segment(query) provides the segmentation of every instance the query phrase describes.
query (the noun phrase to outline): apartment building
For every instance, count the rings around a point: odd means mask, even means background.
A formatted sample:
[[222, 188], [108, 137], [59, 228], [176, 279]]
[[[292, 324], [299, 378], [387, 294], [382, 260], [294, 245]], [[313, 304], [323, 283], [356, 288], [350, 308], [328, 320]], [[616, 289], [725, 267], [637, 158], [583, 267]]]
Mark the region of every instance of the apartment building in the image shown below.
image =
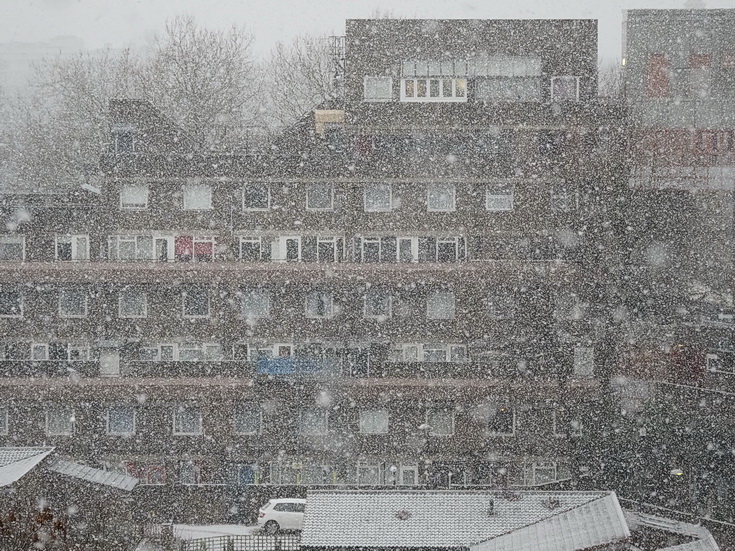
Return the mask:
[[263, 154], [223, 154], [204, 151], [148, 103], [131, 99], [110, 102], [110, 145], [100, 162], [101, 177], [69, 197], [6, 196], [3, 205], [5, 228], [0, 240], [0, 321], [3, 337], [0, 389], [0, 444], [50, 444], [67, 457], [135, 475], [150, 503], [180, 503], [184, 495], [211, 502], [210, 515], [224, 517], [243, 496], [267, 486], [273, 493], [299, 491], [305, 486], [539, 486], [588, 475], [595, 465], [574, 455], [579, 440], [596, 438], [591, 412], [614, 368], [620, 201], [628, 186], [622, 177], [621, 111], [596, 101], [597, 24], [591, 20], [351, 20], [347, 23], [343, 104], [316, 110]]
[[[629, 180], [632, 191], [631, 222], [631, 294], [640, 298], [637, 311], [630, 310], [631, 328], [638, 347], [629, 375], [651, 381], [647, 399], [631, 414], [637, 449], [655, 449], [655, 440], [666, 445], [670, 451], [663, 463], [687, 473], [680, 505], [730, 522], [734, 518], [732, 469], [720, 462], [724, 449], [731, 447], [733, 410], [730, 397], [735, 389], [735, 361], [733, 311], [733, 221], [735, 69], [735, 38], [731, 30], [735, 20], [735, 10], [727, 9], [695, 10], [631, 10], [626, 13], [624, 48], [624, 99], [628, 112], [630, 164]], [[676, 420], [665, 436], [646, 431], [652, 417], [665, 415]]]

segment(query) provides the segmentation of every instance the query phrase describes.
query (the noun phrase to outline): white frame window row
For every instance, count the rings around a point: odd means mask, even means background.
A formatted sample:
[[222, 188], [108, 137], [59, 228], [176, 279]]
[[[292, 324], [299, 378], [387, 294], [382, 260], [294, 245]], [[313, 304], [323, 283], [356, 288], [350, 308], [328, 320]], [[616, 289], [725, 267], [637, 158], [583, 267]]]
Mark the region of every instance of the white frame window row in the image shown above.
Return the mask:
[[416, 362], [435, 363], [465, 363], [470, 362], [466, 344], [440, 343], [399, 343], [393, 346], [391, 354], [391, 361], [399, 363], [412, 363]]
[[221, 344], [216, 342], [208, 342], [189, 341], [185, 342], [170, 342], [146, 343], [140, 348], [139, 357], [139, 361], [148, 362], [197, 362], [206, 361], [213, 362], [222, 361], [224, 357], [223, 349]]

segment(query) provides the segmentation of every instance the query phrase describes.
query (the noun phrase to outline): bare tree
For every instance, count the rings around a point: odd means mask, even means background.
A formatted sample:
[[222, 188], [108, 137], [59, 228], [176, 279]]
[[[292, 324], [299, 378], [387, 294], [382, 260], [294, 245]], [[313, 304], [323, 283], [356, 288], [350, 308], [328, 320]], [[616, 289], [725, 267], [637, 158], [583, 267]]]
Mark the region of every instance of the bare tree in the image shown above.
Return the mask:
[[616, 100], [622, 98], [622, 85], [623, 69], [619, 60], [608, 61], [600, 59], [598, 63], [598, 96]]
[[320, 104], [334, 97], [334, 66], [332, 62], [329, 39], [325, 37], [314, 37], [303, 35], [297, 37], [289, 44], [278, 43], [265, 66], [265, 77], [269, 93], [269, 119], [277, 125], [289, 125]]
[[239, 137], [239, 129], [256, 123], [256, 103], [260, 90], [260, 79], [251, 56], [252, 35], [234, 26], [226, 32], [201, 28], [192, 17], [178, 17], [166, 23], [166, 34], [156, 39], [149, 60], [142, 65], [139, 75], [144, 96], [183, 126], [198, 142], [211, 147], [233, 144]]

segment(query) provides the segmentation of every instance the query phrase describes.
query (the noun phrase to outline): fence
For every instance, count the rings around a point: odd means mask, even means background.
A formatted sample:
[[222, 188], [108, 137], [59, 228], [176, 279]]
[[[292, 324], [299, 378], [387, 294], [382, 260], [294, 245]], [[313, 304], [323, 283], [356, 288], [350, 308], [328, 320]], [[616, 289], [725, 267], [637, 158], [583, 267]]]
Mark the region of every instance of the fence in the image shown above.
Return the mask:
[[230, 535], [182, 541], [179, 546], [179, 551], [300, 551], [300, 534], [285, 534], [276, 536], [254, 535]]

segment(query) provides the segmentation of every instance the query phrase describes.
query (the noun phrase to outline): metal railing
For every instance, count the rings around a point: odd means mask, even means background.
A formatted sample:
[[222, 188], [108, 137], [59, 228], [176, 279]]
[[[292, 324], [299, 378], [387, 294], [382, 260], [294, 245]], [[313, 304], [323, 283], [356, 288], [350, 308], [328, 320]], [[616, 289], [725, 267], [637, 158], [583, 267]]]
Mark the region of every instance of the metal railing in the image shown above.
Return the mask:
[[299, 551], [301, 538], [299, 534], [283, 534], [274, 536], [260, 535], [229, 535], [180, 541], [178, 551]]

